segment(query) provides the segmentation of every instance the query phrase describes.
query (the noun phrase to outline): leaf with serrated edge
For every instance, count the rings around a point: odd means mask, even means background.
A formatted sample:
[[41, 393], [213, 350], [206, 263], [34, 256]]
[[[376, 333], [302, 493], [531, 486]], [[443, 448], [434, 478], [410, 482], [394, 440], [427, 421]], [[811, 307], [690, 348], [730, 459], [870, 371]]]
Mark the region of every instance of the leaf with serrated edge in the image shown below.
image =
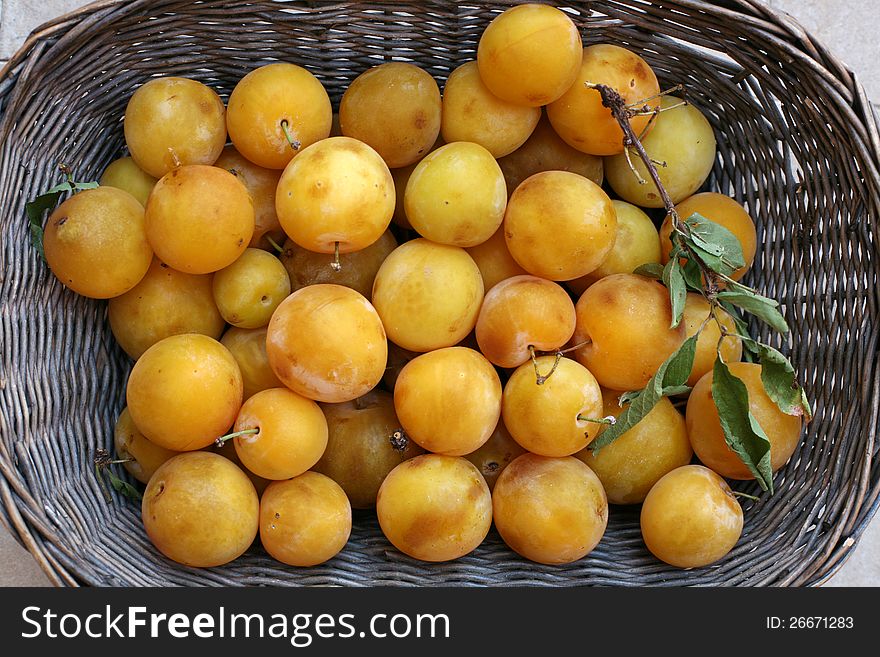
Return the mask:
[[759, 359], [761, 366], [761, 377], [764, 388], [767, 394], [776, 404], [783, 413], [794, 416], [803, 416], [808, 423], [812, 417], [812, 411], [803, 389], [797, 384], [794, 369], [791, 363], [781, 352], [766, 344], [759, 343]]
[[744, 383], [732, 374], [726, 364], [721, 359], [716, 359], [713, 371], [712, 394], [726, 442], [755, 477], [762, 489], [773, 493], [772, 472], [770, 458], [770, 441], [749, 409], [748, 391]]
[[694, 213], [684, 220], [689, 229], [688, 234], [683, 237], [697, 247], [709, 254], [714, 256], [735, 270], [745, 266], [745, 261], [741, 244], [736, 236], [722, 225], [714, 222], [699, 213]]
[[658, 263], [646, 263], [636, 268], [632, 273], [636, 275], [642, 276], [659, 280], [662, 278], [664, 267]]
[[731, 304], [743, 309], [759, 318], [775, 330], [783, 334], [788, 333], [789, 328], [785, 319], [778, 309], [779, 304], [774, 300], [751, 291], [722, 291], [717, 294], [717, 299]]
[[693, 364], [698, 335], [694, 335], [686, 340], [679, 349], [664, 362], [642, 391], [635, 393], [631, 392], [621, 395], [621, 404], [625, 403], [624, 398], [631, 404], [618, 415], [616, 424], [608, 426], [588, 447], [595, 453], [611, 443], [642, 420], [654, 407], [662, 397], [671, 394], [680, 394], [690, 374]]

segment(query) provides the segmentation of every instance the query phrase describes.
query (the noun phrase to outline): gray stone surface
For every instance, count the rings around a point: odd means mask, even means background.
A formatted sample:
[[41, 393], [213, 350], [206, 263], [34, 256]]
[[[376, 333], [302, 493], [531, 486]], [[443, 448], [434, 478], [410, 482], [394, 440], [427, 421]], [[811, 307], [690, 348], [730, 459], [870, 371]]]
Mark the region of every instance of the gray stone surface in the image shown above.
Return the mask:
[[[806, 28], [853, 68], [860, 77], [871, 99], [880, 100], [880, 68], [876, 64], [878, 50], [873, 41], [880, 30], [880, 0], [771, 0], [771, 5], [795, 16]], [[10, 57], [23, 42], [34, 27], [61, 14], [87, 4], [79, 0], [0, 0], [0, 63]], [[847, 563], [831, 581], [831, 586], [880, 586], [880, 520], [875, 520], [867, 530]], [[29, 554], [16, 543], [6, 530], [0, 527], [0, 586], [36, 586], [47, 585], [48, 581]]]

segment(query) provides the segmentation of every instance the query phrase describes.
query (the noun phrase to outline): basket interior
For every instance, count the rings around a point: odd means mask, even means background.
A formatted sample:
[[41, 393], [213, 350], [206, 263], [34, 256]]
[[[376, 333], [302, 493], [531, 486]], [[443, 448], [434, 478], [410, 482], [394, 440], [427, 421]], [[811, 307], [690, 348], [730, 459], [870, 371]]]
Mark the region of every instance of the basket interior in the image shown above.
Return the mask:
[[[512, 2], [330, 2], [141, 0], [84, 12], [71, 26], [37, 45], [17, 70], [18, 82], [6, 99], [0, 131], [0, 204], [2, 208], [2, 337], [0, 341], [0, 460], [4, 468], [3, 500], [34, 528], [35, 542], [53, 567], [78, 582], [97, 585], [252, 584], [483, 584], [500, 585], [781, 584], [818, 582], [833, 570], [842, 541], [860, 530], [876, 503], [878, 471], [871, 461], [876, 421], [877, 253], [878, 175], [853, 109], [853, 90], [811, 59], [795, 55], [783, 29], [768, 18], [734, 19], [727, 10], [692, 0], [651, 4], [636, 0], [557, 2], [579, 25], [586, 43], [611, 42], [636, 50], [652, 65], [664, 87], [680, 83], [714, 125], [719, 145], [717, 163], [706, 188], [729, 194], [743, 202], [757, 223], [760, 247], [748, 283], [782, 302], [792, 330], [790, 340], [775, 344], [790, 354], [814, 405], [815, 417], [790, 463], [776, 477], [777, 494], [754, 503], [744, 500], [746, 524], [742, 540], [727, 558], [715, 566], [684, 572], [659, 563], [644, 548], [638, 526], [638, 509], [613, 508], [605, 539], [588, 557], [565, 567], [547, 567], [525, 561], [506, 548], [494, 531], [475, 553], [449, 564], [422, 564], [400, 554], [383, 538], [372, 513], [357, 513], [351, 541], [340, 555], [318, 568], [292, 569], [273, 561], [257, 546], [231, 565], [207, 570], [186, 569], [157, 554], [144, 534], [137, 505], [116, 495], [108, 506], [93, 473], [92, 459], [98, 447], [112, 450], [112, 427], [122, 406], [130, 361], [114, 342], [106, 318], [106, 304], [79, 297], [56, 282], [31, 246], [23, 204], [57, 181], [56, 164], [66, 162], [81, 180], [96, 180], [106, 164], [123, 153], [122, 116], [130, 93], [151, 76], [178, 75], [200, 79], [226, 98], [237, 80], [255, 67], [280, 59], [306, 66], [324, 82], [335, 105], [348, 84], [366, 68], [391, 59], [418, 63], [441, 83], [454, 67], [475, 57], [477, 41], [487, 22]], [[754, 483], [737, 487], [755, 494]]]

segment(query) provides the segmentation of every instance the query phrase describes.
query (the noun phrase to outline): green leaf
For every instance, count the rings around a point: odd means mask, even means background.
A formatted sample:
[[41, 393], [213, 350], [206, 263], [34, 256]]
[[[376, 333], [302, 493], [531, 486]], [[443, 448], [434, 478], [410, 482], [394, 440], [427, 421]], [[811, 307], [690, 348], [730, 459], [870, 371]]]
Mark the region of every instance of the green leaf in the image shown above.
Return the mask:
[[812, 418], [812, 411], [803, 389], [798, 385], [793, 367], [789, 360], [780, 352], [769, 345], [758, 343], [759, 359], [762, 368], [761, 377], [764, 388], [769, 397], [774, 401], [782, 412], [794, 416], [803, 416], [808, 423]]
[[662, 279], [669, 291], [670, 297], [672, 320], [669, 328], [675, 328], [680, 324], [683, 314], [687, 292], [687, 287], [681, 269], [679, 258], [674, 254], [663, 269]]
[[777, 331], [784, 334], [790, 331], [785, 319], [778, 309], [779, 303], [772, 299], [765, 297], [750, 289], [739, 286], [738, 290], [727, 290], [719, 292], [716, 297], [720, 301], [729, 303], [742, 309], [756, 316]]
[[25, 205], [25, 209], [29, 222], [32, 244], [39, 253], [42, 259], [45, 260], [43, 245], [43, 217], [45, 212], [53, 209], [63, 193], [97, 188], [99, 183], [93, 182], [82, 183], [67, 181], [48, 190]]
[[703, 288], [703, 281], [701, 272], [698, 264], [688, 258], [682, 267], [682, 274], [688, 288], [697, 292], [702, 292]]
[[647, 263], [640, 266], [633, 271], [633, 274], [655, 279], [658, 280], [662, 279], [664, 269], [663, 265], [656, 263]]
[[689, 229], [688, 233], [682, 237], [696, 250], [705, 263], [715, 271], [729, 276], [734, 271], [746, 265], [740, 242], [734, 234], [723, 226], [698, 213], [694, 213], [684, 220]]
[[124, 496], [137, 502], [142, 501], [142, 495], [134, 486], [114, 475], [112, 471], [108, 468], [104, 469], [104, 471], [107, 475], [110, 484], [113, 488], [115, 490]]
[[773, 490], [772, 472], [770, 458], [770, 441], [749, 409], [748, 392], [745, 384], [731, 373], [727, 365], [717, 358], [713, 370], [712, 395], [727, 444], [737, 455], [753, 474], [761, 487], [772, 494]]
[[686, 340], [679, 349], [664, 362], [642, 391], [624, 393], [621, 397], [621, 404], [630, 403], [617, 418], [616, 424], [607, 427], [589, 446], [594, 453], [613, 442], [645, 417], [663, 397], [688, 391], [689, 389], [685, 384], [692, 370], [698, 336], [694, 335]]

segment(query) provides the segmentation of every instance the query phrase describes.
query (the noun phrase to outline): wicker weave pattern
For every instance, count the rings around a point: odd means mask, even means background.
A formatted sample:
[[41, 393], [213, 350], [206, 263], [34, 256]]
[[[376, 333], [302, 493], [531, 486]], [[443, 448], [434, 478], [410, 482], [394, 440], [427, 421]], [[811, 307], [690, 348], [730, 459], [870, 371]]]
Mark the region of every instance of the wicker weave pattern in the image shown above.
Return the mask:
[[31, 550], [54, 582], [68, 585], [333, 584], [565, 585], [606, 584], [796, 585], [820, 583], [840, 566], [878, 505], [880, 482], [876, 437], [880, 376], [876, 363], [878, 331], [878, 219], [880, 212], [880, 137], [870, 104], [852, 72], [790, 19], [753, 0], [663, 0], [588, 0], [552, 3], [570, 11], [588, 43], [610, 41], [635, 49], [647, 59], [665, 85], [683, 82], [718, 131], [719, 157], [708, 187], [743, 200], [758, 223], [760, 247], [750, 283], [783, 302], [793, 333], [793, 358], [815, 404], [816, 417], [794, 458], [776, 478], [777, 495], [746, 505], [746, 528], [739, 546], [719, 565], [684, 573], [653, 560], [641, 542], [636, 511], [615, 509], [601, 547], [579, 563], [552, 568], [523, 561], [505, 547], [495, 533], [473, 554], [449, 565], [420, 564], [400, 554], [387, 543], [370, 513], [357, 516], [351, 542], [337, 558], [319, 568], [285, 569], [256, 548], [230, 566], [202, 571], [179, 567], [160, 556], [145, 537], [136, 505], [115, 495], [112, 506], [105, 503], [90, 464], [96, 448], [112, 448], [112, 425], [122, 405], [129, 360], [114, 343], [105, 317], [106, 304], [81, 298], [59, 286], [30, 246], [23, 203], [57, 181], [56, 163], [67, 162], [81, 180], [94, 179], [123, 148], [121, 117], [131, 92], [152, 75], [183, 75], [204, 81], [225, 97], [242, 74], [275, 58], [305, 65], [322, 79], [335, 103], [353, 78], [368, 67], [392, 58], [414, 61], [442, 81], [455, 66], [474, 57], [478, 36], [493, 16], [516, 1], [490, 0], [462, 3], [443, 0], [366, 2], [206, 0], [199, 4], [178, 0], [102, 0], [40, 28], [0, 74], [0, 501], [0, 520]]

